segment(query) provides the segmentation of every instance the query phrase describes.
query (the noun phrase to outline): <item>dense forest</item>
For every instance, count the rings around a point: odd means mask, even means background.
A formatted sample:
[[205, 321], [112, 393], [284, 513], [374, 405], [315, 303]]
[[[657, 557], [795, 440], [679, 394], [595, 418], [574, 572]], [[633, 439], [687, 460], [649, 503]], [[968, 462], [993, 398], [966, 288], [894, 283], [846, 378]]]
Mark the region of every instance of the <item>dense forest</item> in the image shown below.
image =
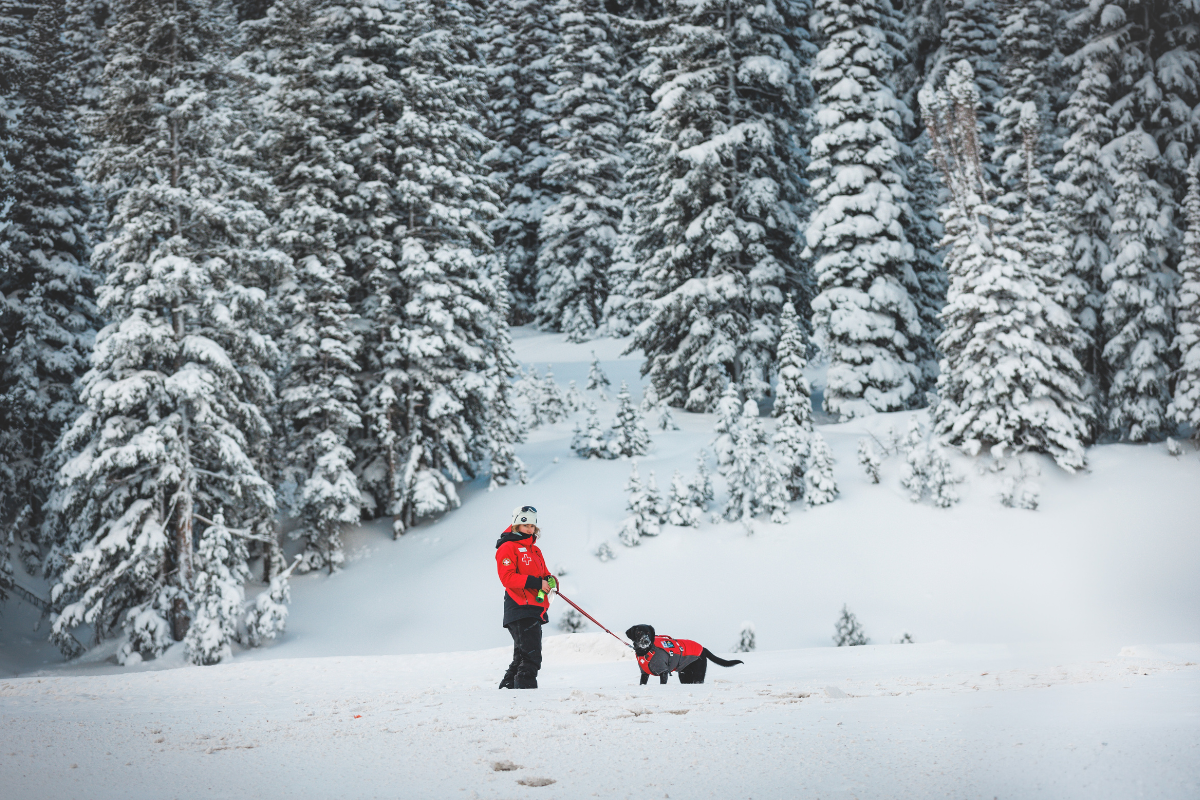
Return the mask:
[[[576, 340], [627, 335], [657, 401], [679, 409], [736, 417], [746, 400], [763, 400], [800, 439], [776, 436], [775, 446], [793, 454], [786, 498], [803, 494], [813, 421], [802, 369], [814, 357], [828, 366], [823, 409], [836, 418], [929, 407], [939, 441], [969, 453], [1038, 451], [1077, 471], [1095, 441], [1152, 441], [1200, 429], [1200, 0], [242, 0], [0, 0], [0, 597], [13, 587], [13, 558], [51, 584], [52, 638], [69, 656], [102, 639], [123, 636], [122, 664], [156, 656], [181, 639], [195, 663], [219, 662], [234, 641], [257, 645], [283, 628], [290, 571], [338, 567], [343, 525], [387, 516], [396, 534], [459, 505], [457, 484], [484, 475], [496, 486], [524, 479], [515, 448], [527, 429], [509, 326], [531, 324]], [[267, 590], [247, 605], [242, 587], [260, 558]], [[284, 538], [299, 541], [300, 557], [288, 566]]]

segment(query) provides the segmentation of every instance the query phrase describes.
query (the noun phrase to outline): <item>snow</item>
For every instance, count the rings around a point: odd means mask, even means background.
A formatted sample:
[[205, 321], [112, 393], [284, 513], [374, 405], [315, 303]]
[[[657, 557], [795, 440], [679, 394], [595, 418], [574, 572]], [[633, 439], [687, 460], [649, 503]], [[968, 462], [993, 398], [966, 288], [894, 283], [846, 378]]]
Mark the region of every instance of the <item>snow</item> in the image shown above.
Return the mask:
[[916, 797], [927, 796], [1053, 798], [1194, 797], [1200, 781], [1200, 720], [1194, 711], [1200, 692], [1200, 646], [1108, 649], [929, 644], [806, 649], [740, 654], [747, 664], [726, 670], [713, 666], [705, 686], [635, 686], [637, 668], [605, 634], [577, 634], [549, 638], [542, 688], [529, 692], [499, 692], [492, 688], [509, 656], [505, 649], [420, 655], [291, 659], [92, 677], [25, 678], [1, 682], [0, 777], [10, 798], [212, 797], [218, 786], [230, 797], [278, 796], [289, 787], [300, 796], [474, 798], [626, 796], [691, 798]]
[[[834, 452], [838, 499], [810, 510], [795, 502], [787, 525], [756, 519], [753, 530], [703, 517], [697, 529], [669, 526], [632, 549], [617, 542], [631, 462], [575, 458], [568, 445], [580, 413], [537, 429], [516, 450], [529, 469], [530, 483], [487, 490], [487, 475], [459, 487], [462, 507], [393, 541], [387, 520], [346, 532], [344, 569], [293, 576], [286, 634], [215, 667], [184, 667], [182, 645], [138, 666], [117, 666], [113, 641], [64, 666], [27, 605], [10, 601], [0, 622], [0, 686], [0, 784], [12, 798], [210, 796], [209, 785], [235, 796], [273, 796], [288, 788], [308, 796], [509, 797], [663, 796], [842, 797], [1195, 797], [1200, 783], [1200, 645], [1200, 631], [1200, 540], [1195, 526], [1200, 457], [1190, 443], [1173, 459], [1164, 444], [1093, 446], [1087, 470], [1069, 476], [1045, 457], [1026, 457], [1039, 471], [1039, 511], [1003, 507], [1006, 472], [988, 472], [989, 458], [946, 453], [966, 480], [952, 509], [911, 503], [901, 483], [904, 456], [882, 454], [877, 486], [856, 462], [859, 440], [904, 433], [912, 414], [899, 412], [815, 426]], [[637, 686], [636, 670], [622, 646], [588, 622], [581, 633], [562, 637], [549, 625], [539, 691], [519, 694], [494, 690], [511, 653], [491, 554], [514, 505], [538, 507], [543, 549], [567, 596], [616, 632], [640, 622], [727, 654], [747, 622], [754, 626], [758, 650], [729, 671], [712, 665], [704, 686]], [[513, 329], [517, 361], [584, 387], [594, 351], [615, 387], [627, 380], [640, 397], [639, 358], [623, 355], [626, 339], [570, 344], [563, 335]], [[642, 475], [694, 474], [697, 451], [712, 447], [714, 414], [675, 413], [680, 431], [652, 431], [651, 451], [637, 460]], [[834, 625], [845, 603], [875, 645], [832, 648]], [[611, 392], [583, 392], [604, 423], [617, 411]], [[826, 379], [820, 364], [805, 369], [818, 404]], [[555, 624], [569, 607], [555, 598], [549, 615]], [[604, 542], [617, 556], [603, 563], [593, 553]], [[544, 789], [516, 783], [535, 778], [555, 780]], [[905, 630], [918, 644], [887, 645]], [[17, 566], [20, 584], [46, 592]], [[716, 479], [716, 508], [725, 501], [724, 480]], [[247, 598], [265, 588], [250, 581]], [[495, 771], [502, 760], [522, 768]]]

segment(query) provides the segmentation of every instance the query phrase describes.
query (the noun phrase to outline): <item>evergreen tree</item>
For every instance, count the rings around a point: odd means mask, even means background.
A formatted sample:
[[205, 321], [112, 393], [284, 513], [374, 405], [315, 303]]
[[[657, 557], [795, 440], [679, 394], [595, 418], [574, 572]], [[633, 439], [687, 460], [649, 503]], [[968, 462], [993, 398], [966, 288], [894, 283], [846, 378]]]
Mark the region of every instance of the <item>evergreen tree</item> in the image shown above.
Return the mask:
[[[100, 144], [92, 163], [92, 180], [120, 182], [107, 239], [95, 248], [93, 263], [109, 277], [99, 293], [99, 309], [111, 320], [98, 335], [91, 369], [82, 381], [85, 410], [65, 434], [60, 448], [71, 455], [59, 472], [48, 524], [62, 542], [50, 564], [56, 613], [51, 637], [69, 653], [79, 648], [70, 631], [89, 623], [97, 641], [110, 637], [122, 623], [129, 640], [123, 652], [158, 656], [173, 638], [182, 641], [193, 618], [201, 627], [205, 647], [189, 647], [190, 657], [201, 662], [222, 651], [232, 633], [210, 600], [224, 525], [251, 525], [275, 514], [274, 495], [250, 454], [271, 432], [260, 410], [271, 402], [268, 376], [277, 358], [267, 331], [265, 291], [247, 283], [273, 271], [280, 258], [257, 245], [268, 224], [254, 201], [263, 202], [270, 183], [261, 175], [229, 158], [246, 123], [223, 67], [236, 37], [225, 5], [193, 0], [170, 6], [130, 0], [114, 5], [109, 27], [102, 113], [92, 134]], [[218, 559], [231, 574], [240, 574], [238, 547]], [[196, 555], [196, 526], [207, 549]]]
[[[1005, 93], [1002, 75], [1002, 55], [999, 50], [1002, 39], [1003, 22], [998, 12], [1001, 0], [944, 0], [945, 27], [942, 31], [942, 46], [928, 82], [933, 86], [940, 86], [963, 59], [971, 65], [979, 93], [979, 106], [977, 117], [980, 130], [978, 139], [988, 180], [994, 184], [999, 172], [998, 165], [994, 157], [995, 138], [1000, 124], [999, 105]], [[1008, 57], [1016, 54], [1006, 51], [1003, 56]]]
[[254, 648], [274, 639], [285, 631], [288, 614], [287, 605], [290, 601], [290, 591], [289, 578], [294, 568], [301, 562], [298, 558], [288, 568], [278, 571], [273, 575], [267, 588], [256, 597], [244, 620], [246, 642]]
[[1083, 334], [1077, 356], [1087, 377], [1086, 392], [1093, 399], [1094, 419], [1100, 419], [1098, 397], [1102, 370], [1102, 336], [1100, 321], [1104, 293], [1101, 272], [1110, 259], [1108, 239], [1113, 201], [1110, 170], [1104, 150], [1113, 139], [1113, 126], [1109, 118], [1111, 82], [1108, 74], [1110, 55], [1105, 48], [1088, 45], [1069, 56], [1064, 63], [1078, 76], [1066, 107], [1060, 114], [1060, 123], [1070, 131], [1062, 147], [1062, 158], [1053, 169], [1061, 178], [1055, 188], [1054, 211], [1069, 236], [1066, 271], [1062, 279], [1064, 305], [1070, 310]]
[[747, 621], [742, 624], [739, 634], [738, 642], [732, 647], [732, 652], [739, 653], [753, 652], [756, 648], [756, 629], [752, 622]]
[[[628, 481], [625, 488], [628, 495], [626, 510], [631, 514], [622, 522], [618, 535], [619, 541], [630, 547], [639, 545], [643, 536], [654, 536], [660, 534], [659, 500], [657, 492], [642, 484], [635, 461]], [[606, 560], [602, 555], [601, 560]]]
[[601, 0], [560, 0], [556, 8], [563, 34], [550, 59], [552, 81], [558, 88], [549, 105], [555, 121], [548, 130], [549, 145], [555, 152], [543, 174], [543, 181], [554, 188], [558, 198], [546, 211], [539, 226], [540, 251], [537, 260], [537, 315], [539, 323], [551, 330], [567, 332], [570, 341], [582, 341], [596, 334], [607, 294], [607, 276], [622, 215], [622, 181], [626, 160], [621, 140], [625, 123], [624, 101], [618, 90], [618, 66], [611, 28]]
[[880, 481], [880, 473], [881, 459], [869, 440], [864, 438], [859, 440], [858, 447], [858, 462], [864, 469], [872, 484], [878, 484]]
[[[495, 341], [489, 360], [487, 380], [492, 395], [487, 404], [491, 410], [486, 431], [488, 448], [491, 460], [489, 490], [512, 483], [526, 483], [528, 478], [524, 462], [515, 454], [515, 446], [525, 439], [526, 430], [514, 408], [514, 377], [521, 373], [513, 351], [511, 333], [506, 325], [497, 323]], [[496, 317], [501, 323], [509, 317], [506, 292], [501, 289], [502, 280], [493, 275], [493, 283], [498, 287]]]
[[702, 448], [697, 458], [697, 472], [688, 485], [688, 503], [702, 512], [708, 510], [714, 499], [714, 491], [707, 465], [707, 453]]
[[[1052, 134], [1054, 129], [1051, 108], [1050, 83], [1057, 66], [1054, 26], [1057, 19], [1055, 4], [1052, 0], [1029, 0], [1019, 3], [1013, 3], [1003, 10], [1002, 31], [998, 45], [1003, 57], [1003, 93], [996, 106], [997, 116], [996, 145], [991, 158], [999, 169], [1002, 194], [997, 203], [1006, 208], [1018, 209], [1025, 199], [1021, 191], [1026, 182], [1026, 153], [1027, 127], [1022, 121], [1026, 104], [1033, 104], [1038, 127], [1033, 133], [1036, 142], [1035, 167], [1043, 173], [1052, 166], [1050, 156], [1059, 147]], [[1035, 199], [1043, 211], [1049, 211], [1049, 194]], [[980, 72], [976, 69], [976, 82], [980, 84]]]
[[835, 633], [833, 640], [837, 647], [869, 645], [870, 641], [865, 635], [865, 631], [853, 613], [844, 605], [841, 614], [835, 626]]
[[669, 524], [686, 527], [696, 527], [699, 523], [702, 509], [693, 504], [690, 488], [685, 482], [680, 472], [676, 470], [673, 475], [667, 500], [668, 506], [667, 520]]
[[895, 95], [889, 82], [900, 55], [898, 25], [890, 4], [876, 0], [854, 3], [843, 0], [818, 0], [815, 17], [823, 45], [812, 77], [818, 93], [817, 121], [820, 131], [812, 143], [814, 159], [811, 165], [817, 207], [807, 230], [807, 240], [817, 257], [815, 267], [820, 293], [813, 303], [813, 328], [830, 361], [824, 403], [826, 410], [844, 419], [866, 413], [911, 408], [921, 403], [924, 380], [920, 361], [927, 346], [916, 301], [922, 287], [913, 268], [914, 251], [905, 231], [912, 218], [902, 162], [907, 155], [901, 136], [908, 111]]
[[1155, 440], [1171, 431], [1166, 411], [1170, 400], [1170, 346], [1174, 338], [1170, 308], [1171, 279], [1166, 264], [1167, 225], [1158, 185], [1146, 175], [1146, 148], [1155, 148], [1146, 136], [1129, 135], [1122, 145], [1120, 171], [1114, 187], [1116, 191], [1110, 242], [1112, 258], [1102, 271], [1104, 285], [1103, 328], [1106, 341], [1103, 352], [1107, 392], [1107, 427], [1111, 433], [1129, 441]]
[[803, 372], [806, 365], [805, 353], [807, 348], [791, 298], [785, 303], [781, 317], [781, 333], [776, 359], [778, 378], [773, 414], [778, 420], [772, 442], [774, 450], [784, 468], [784, 480], [789, 500], [797, 500], [803, 495], [805, 474], [814, 432], [812, 418], [811, 390]]
[[195, 664], [208, 665], [219, 663], [232, 655], [230, 643], [237, 638], [244, 597], [243, 583], [249, 578], [244, 542], [236, 538], [224, 523], [223, 515], [218, 511], [212, 523], [206, 527], [200, 537], [194, 560], [193, 619], [185, 640], [185, 647], [190, 660]]
[[[75, 384], [85, 372], [99, 320], [93, 298], [97, 275], [88, 265], [87, 198], [75, 171], [80, 155], [79, 139], [71, 119], [65, 73], [68, 58], [61, 41], [65, 9], [60, 0], [40, 0], [25, 8], [10, 4], [0, 10], [0, 209], [0, 542], [13, 535], [27, 570], [34, 571], [40, 561], [42, 508], [61, 461], [51, 452], [63, 430], [82, 411]], [[0, 574], [4, 571], [10, 547], [0, 548]]]
[[579, 456], [586, 459], [595, 458], [607, 459], [615, 457], [600, 425], [595, 405], [589, 405], [586, 425], [586, 429], [580, 428], [577, 423], [571, 449]]
[[769, 390], [768, 378], [778, 332], [778, 317], [785, 291], [801, 289], [803, 304], [809, 299], [798, 272], [801, 250], [797, 206], [803, 202], [804, 134], [809, 93], [805, 67], [810, 49], [804, 25], [808, 4], [794, 0], [701, 0], [671, 3], [675, 24], [661, 26], [649, 50], [655, 61], [640, 73], [653, 87], [656, 106], [642, 167], [653, 177], [634, 214], [636, 242], [631, 257], [640, 265], [636, 290], [648, 313], [637, 329], [633, 345], [647, 355], [642, 370], [668, 405], [707, 412], [715, 408], [725, 383], [736, 381], [757, 397]]
[[1176, 324], [1177, 332], [1173, 347], [1178, 356], [1180, 366], [1175, 385], [1171, 412], [1178, 423], [1191, 426], [1193, 438], [1200, 442], [1200, 163], [1194, 161], [1189, 174], [1189, 189], [1184, 205], [1187, 227], [1184, 242], [1184, 255], [1177, 268], [1182, 278], [1178, 291], [1176, 304], [1177, 312]]
[[513, 300], [510, 315], [513, 324], [523, 324], [531, 320], [537, 289], [538, 228], [541, 220], [556, 198], [542, 177], [554, 154], [546, 136], [546, 127], [554, 121], [548, 106], [557, 88], [552, 80], [550, 58], [558, 42], [558, 7], [547, 0], [496, 0], [489, 5], [487, 56], [487, 84], [493, 88], [489, 100], [488, 134], [496, 145], [483, 156], [499, 184], [508, 187], [502, 203], [505, 212], [491, 223], [498, 255], [504, 268]]
[[586, 391], [599, 391], [603, 401], [607, 399], [604, 393], [604, 390], [611, 387], [611, 381], [601, 367], [594, 351], [592, 351], [592, 360], [590, 365], [586, 387]]
[[839, 493], [833, 474], [833, 465], [835, 461], [831, 450], [820, 433], [814, 434], [807, 466], [804, 475], [804, 497], [806, 506], [810, 508], [832, 502]]
[[714, 425], [715, 438], [713, 442], [714, 453], [718, 464], [718, 471], [722, 470], [732, 461], [737, 426], [742, 414], [744, 405], [740, 397], [740, 393], [736, 384], [730, 382], [725, 388], [716, 410], [716, 421]]
[[[496, 423], [512, 415], [497, 387], [505, 375], [511, 342], [504, 333], [503, 302], [490, 273], [491, 242], [486, 230], [499, 202], [493, 183], [481, 170], [480, 157], [488, 143], [478, 131], [483, 103], [483, 70], [474, 41], [475, 10], [464, 2], [422, 3], [411, 0], [376, 10], [385, 20], [362, 46], [379, 67], [367, 74], [371, 81], [356, 92], [354, 114], [366, 128], [354, 141], [359, 196], [369, 199], [356, 222], [356, 255], [365, 271], [362, 315], [368, 324], [363, 410], [368, 434], [359, 444], [360, 480], [370, 488], [380, 512], [392, 516], [394, 535], [400, 535], [419, 519], [459, 506], [455, 482], [471, 477], [497, 435]], [[343, 70], [353, 71], [358, 65], [343, 58]]]
[[280, 476], [297, 484], [295, 508], [288, 509], [303, 523], [291, 535], [306, 542], [300, 570], [328, 567], [331, 571], [342, 562], [341, 528], [360, 519], [363, 502], [353, 470], [354, 455], [349, 446], [351, 434], [361, 428], [357, 356], [363, 342], [353, 327], [358, 323], [348, 299], [353, 287], [341, 254], [349, 249], [349, 212], [355, 201], [346, 195], [355, 185], [353, 164], [348, 163], [339, 134], [346, 108], [333, 82], [337, 47], [323, 38], [332, 11], [324, 0], [278, 0], [261, 22], [247, 24], [255, 48], [250, 60], [270, 78], [264, 117], [269, 130], [259, 142], [277, 186], [280, 210], [272, 234], [294, 265], [277, 291], [285, 331], [282, 343], [286, 360], [280, 384], [280, 426], [286, 433], [287, 459]]
[[553, 424], [566, 418], [569, 413], [565, 395], [557, 383], [553, 372], [552, 365], [547, 365], [547, 372], [541, 383], [541, 414], [549, 424]]
[[612, 425], [613, 436], [609, 443], [610, 451], [616, 456], [636, 456], [645, 454], [649, 450], [650, 436], [640, 412], [632, 402], [627, 384], [623, 381], [617, 397], [618, 406], [616, 417]]
[[729, 495], [724, 512], [726, 520], [747, 523], [763, 512], [769, 514], [773, 522], [782, 523], [787, 521], [788, 490], [785, 481], [784, 467], [778, 463], [771, 453], [764, 426], [759, 418], [759, 407], [755, 400], [747, 400], [729, 435], [731, 442], [728, 460], [720, 472], [728, 481]]
[[1038, 120], [1033, 102], [1024, 107], [1025, 167], [1022, 216], [1017, 219], [990, 204], [991, 187], [984, 177], [975, 111], [979, 100], [968, 63], [963, 60], [947, 78], [947, 87], [935, 95], [923, 92], [922, 102], [934, 147], [930, 154], [941, 169], [953, 199], [943, 212], [950, 251], [945, 260], [951, 283], [944, 315], [945, 330], [938, 342], [944, 355], [935, 417], [939, 434], [972, 453], [998, 444], [1050, 454], [1069, 472], [1083, 465], [1089, 412], [1080, 389], [1082, 373], [1072, 351], [1078, 339], [1073, 319], [1053, 299], [1065, 254], [1038, 200], [1045, 197], [1044, 183], [1035, 161]]

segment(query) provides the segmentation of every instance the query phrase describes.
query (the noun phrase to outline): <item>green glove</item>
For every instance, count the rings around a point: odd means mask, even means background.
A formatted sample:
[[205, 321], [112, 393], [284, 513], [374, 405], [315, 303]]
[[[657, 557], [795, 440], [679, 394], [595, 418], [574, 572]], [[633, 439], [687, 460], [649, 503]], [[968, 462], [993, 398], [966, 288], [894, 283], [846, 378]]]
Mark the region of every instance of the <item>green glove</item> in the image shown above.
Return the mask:
[[555, 577], [551, 575], [546, 579], [551, 591], [557, 590], [557, 581]]

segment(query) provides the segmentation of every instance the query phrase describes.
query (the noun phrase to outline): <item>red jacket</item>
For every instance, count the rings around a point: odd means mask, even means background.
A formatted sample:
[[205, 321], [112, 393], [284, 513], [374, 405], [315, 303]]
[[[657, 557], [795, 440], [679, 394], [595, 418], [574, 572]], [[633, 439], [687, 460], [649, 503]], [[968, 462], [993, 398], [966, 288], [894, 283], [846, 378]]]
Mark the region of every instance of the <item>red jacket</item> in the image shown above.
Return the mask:
[[656, 676], [678, 671], [702, 656], [704, 648], [698, 642], [659, 635], [655, 636], [653, 646], [645, 655], [639, 655], [637, 659], [640, 669], [647, 674]]
[[509, 597], [518, 605], [546, 608], [550, 605], [548, 593], [542, 600], [537, 600], [537, 594], [541, 587], [542, 580], [550, 574], [540, 550], [535, 543], [535, 536], [517, 538], [510, 526], [503, 534], [496, 550], [496, 559], [498, 575]]

